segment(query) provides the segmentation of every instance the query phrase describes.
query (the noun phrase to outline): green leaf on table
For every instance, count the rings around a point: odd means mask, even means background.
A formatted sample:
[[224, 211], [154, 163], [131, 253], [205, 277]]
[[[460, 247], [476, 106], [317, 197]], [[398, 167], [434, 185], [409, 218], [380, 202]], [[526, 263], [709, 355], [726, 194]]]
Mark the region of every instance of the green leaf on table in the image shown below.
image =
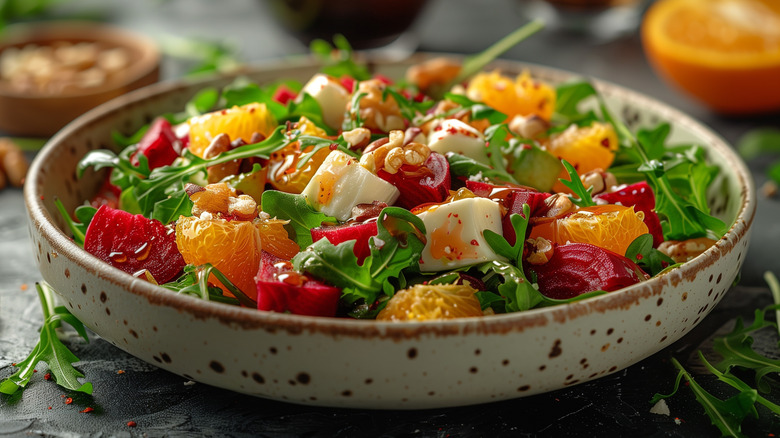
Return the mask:
[[780, 373], [780, 360], [770, 359], [752, 350], [753, 339], [750, 335], [759, 330], [770, 327], [777, 330], [777, 323], [765, 319], [765, 313], [769, 310], [775, 310], [780, 309], [780, 305], [776, 305], [761, 309], [755, 310], [753, 323], [749, 326], [744, 326], [742, 318], [738, 318], [733, 329], [728, 335], [714, 338], [713, 347], [723, 358], [717, 365], [717, 369], [726, 372], [735, 367], [747, 368], [754, 371], [757, 388], [763, 392], [769, 392], [769, 386], [763, 379], [768, 373]]
[[780, 129], [772, 128], [764, 128], [750, 131], [741, 138], [738, 143], [737, 148], [741, 156], [746, 160], [750, 160], [765, 154], [776, 154], [780, 153]]
[[757, 417], [758, 415], [754, 405], [757, 400], [757, 392], [754, 390], [742, 391], [736, 395], [724, 401], [712, 395], [697, 383], [675, 358], [671, 358], [672, 363], [679, 370], [672, 394], [662, 394], [658, 393], [651, 399], [651, 403], [655, 403], [662, 399], [671, 398], [678, 390], [683, 376], [688, 383], [688, 387], [692, 390], [696, 399], [704, 409], [714, 426], [718, 428], [723, 436], [740, 437], [746, 436], [741, 432], [741, 424], [747, 416]]
[[335, 218], [329, 216], [314, 209], [306, 200], [305, 196], [300, 194], [291, 194], [273, 190], [263, 191], [261, 202], [261, 209], [272, 217], [283, 220], [288, 220], [295, 234], [295, 240], [301, 249], [304, 249], [312, 244], [311, 229], [317, 227], [321, 226], [323, 222], [338, 222]]
[[395, 290], [390, 285], [389, 280], [398, 278], [405, 269], [417, 270], [421, 253], [426, 241], [424, 224], [421, 219], [404, 209], [397, 207], [386, 207], [381, 211], [377, 221], [378, 234], [368, 241], [371, 253], [360, 266], [353, 251], [355, 241], [347, 241], [335, 246], [326, 239], [321, 239], [296, 255], [292, 261], [296, 271], [305, 272], [341, 288], [343, 293], [342, 299], [349, 303], [354, 303], [362, 300], [370, 304], [383, 295], [392, 296]]
[[88, 342], [89, 340], [83, 324], [63, 307], [53, 307], [53, 297], [51, 287], [42, 282], [35, 284], [44, 314], [44, 321], [40, 333], [39, 340], [28, 357], [22, 361], [16, 364], [18, 371], [2, 381], [0, 385], [0, 393], [12, 394], [20, 388], [26, 387], [35, 372], [35, 367], [42, 361], [47, 364], [57, 384], [66, 389], [83, 392], [88, 394], [92, 393], [92, 384], [88, 382], [82, 383], [78, 379], [84, 377], [82, 373], [74, 368], [72, 364], [80, 360], [62, 343], [58, 336], [57, 331], [63, 321], [70, 325]]

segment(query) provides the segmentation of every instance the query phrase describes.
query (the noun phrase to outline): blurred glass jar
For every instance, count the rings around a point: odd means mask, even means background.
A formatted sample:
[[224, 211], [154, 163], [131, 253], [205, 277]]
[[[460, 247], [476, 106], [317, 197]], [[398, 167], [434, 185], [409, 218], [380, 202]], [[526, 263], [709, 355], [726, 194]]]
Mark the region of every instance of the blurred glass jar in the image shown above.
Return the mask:
[[343, 34], [353, 47], [358, 50], [379, 48], [397, 41], [409, 29], [425, 6], [428, 0], [264, 0], [279, 23], [289, 32], [304, 44], [308, 45], [313, 39], [323, 39], [330, 42], [335, 34]]
[[638, 28], [642, 15], [650, 0], [518, 0], [524, 14], [531, 18], [540, 18], [546, 22], [550, 28], [572, 33], [579, 33], [599, 39], [611, 39], [634, 31]]

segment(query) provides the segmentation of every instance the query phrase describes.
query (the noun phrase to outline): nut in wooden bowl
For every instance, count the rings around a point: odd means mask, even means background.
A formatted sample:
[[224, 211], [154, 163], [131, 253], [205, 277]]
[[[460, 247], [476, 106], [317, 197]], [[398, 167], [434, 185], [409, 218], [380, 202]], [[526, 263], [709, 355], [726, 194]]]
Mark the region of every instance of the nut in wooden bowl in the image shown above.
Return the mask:
[[0, 42], [0, 131], [17, 136], [50, 136], [78, 116], [104, 102], [133, 90], [156, 82], [159, 77], [160, 52], [154, 42], [143, 36], [110, 26], [86, 22], [50, 22], [10, 27]]

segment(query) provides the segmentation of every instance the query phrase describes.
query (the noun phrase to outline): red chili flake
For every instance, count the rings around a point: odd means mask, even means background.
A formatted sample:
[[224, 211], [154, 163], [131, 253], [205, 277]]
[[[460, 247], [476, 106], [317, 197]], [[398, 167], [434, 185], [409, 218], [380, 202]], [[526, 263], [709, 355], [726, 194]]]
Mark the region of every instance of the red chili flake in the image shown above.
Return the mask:
[[74, 400], [70, 397], [69, 397], [65, 399], [65, 404], [71, 404], [73, 401]]
[[608, 148], [610, 147], [610, 143], [609, 138], [606, 138], [606, 137], [600, 142], [602, 146], [606, 147], [604, 148]]
[[669, 266], [669, 263], [664, 261], [662, 261], [661, 264], [662, 268], [665, 268]]
[[479, 244], [477, 240], [476, 239], [472, 239], [471, 244], [471, 245], [475, 246], [479, 246]]
[[37, 373], [38, 371], [39, 370], [35, 369], [34, 368], [33, 373]]
[[43, 195], [41, 195], [40, 198], [40, 200], [44, 200], [45, 199]]
[[44, 379], [46, 380], [50, 380], [51, 378], [51, 373], [47, 373], [44, 375]]
[[338, 144], [334, 143], [329, 146], [329, 149], [333, 151], [334, 150], [338, 149]]
[[117, 374], [124, 374], [125, 372], [125, 371], [120, 369], [120, 370], [117, 371]]
[[134, 421], [128, 421], [127, 424], [128, 427], [136, 427], [137, 425], [138, 424]]
[[51, 410], [52, 408], [52, 406], [48, 406], [48, 409]]
[[637, 254], [636, 257], [637, 260], [641, 260], [643, 259], [643, 255], [641, 254]]
[[12, 366], [16, 367], [17, 365], [18, 364], [14, 362], [13, 364], [12, 362]]
[[86, 408], [80, 411], [80, 413], [89, 413], [93, 411], [94, 409], [91, 407], [86, 407]]

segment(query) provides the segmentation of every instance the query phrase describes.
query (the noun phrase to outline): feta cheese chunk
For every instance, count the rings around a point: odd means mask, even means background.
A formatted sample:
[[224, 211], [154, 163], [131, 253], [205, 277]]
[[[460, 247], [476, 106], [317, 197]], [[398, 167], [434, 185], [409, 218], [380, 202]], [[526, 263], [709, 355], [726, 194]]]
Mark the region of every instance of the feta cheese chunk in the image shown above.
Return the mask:
[[483, 134], [476, 129], [462, 121], [455, 119], [445, 119], [435, 126], [429, 135], [428, 144], [430, 150], [444, 155], [448, 152], [453, 152], [466, 156], [484, 164], [491, 165], [487, 155], [486, 144]]
[[302, 192], [310, 205], [323, 213], [334, 217], [340, 221], [345, 221], [350, 217], [352, 208], [358, 204], [379, 201], [392, 205], [396, 201], [400, 194], [399, 190], [391, 184], [383, 180], [359, 164], [358, 160], [338, 150], [333, 150], [327, 157]]
[[433, 207], [417, 215], [425, 223], [427, 243], [421, 254], [420, 269], [423, 273], [446, 270], [494, 260], [507, 260], [503, 257], [498, 255], [490, 248], [483, 235], [483, 231], [487, 229], [502, 235], [501, 213], [498, 203], [486, 198], [468, 198]]
[[309, 81], [302, 89], [301, 94], [308, 94], [316, 100], [321, 108], [324, 122], [331, 128], [338, 129], [341, 127], [349, 100], [350, 96], [350, 92], [343, 87], [338, 81], [331, 77], [322, 73], [318, 73], [312, 77]]

